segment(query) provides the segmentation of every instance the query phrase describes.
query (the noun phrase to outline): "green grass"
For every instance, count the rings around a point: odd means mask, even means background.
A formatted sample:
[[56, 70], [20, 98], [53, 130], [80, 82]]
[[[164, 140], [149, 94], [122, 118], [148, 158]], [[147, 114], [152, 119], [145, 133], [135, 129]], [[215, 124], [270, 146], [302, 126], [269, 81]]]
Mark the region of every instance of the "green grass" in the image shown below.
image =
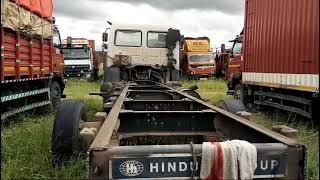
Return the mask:
[[[43, 115], [31, 115], [23, 114], [16, 117], [14, 122], [10, 123], [1, 129], [1, 179], [21, 179], [25, 178], [40, 179], [81, 179], [85, 178], [86, 171], [85, 160], [80, 158], [74, 158], [72, 165], [68, 165], [64, 166], [60, 169], [53, 169], [51, 165], [51, 136], [53, 125], [54, 113], [51, 113]], [[102, 99], [98, 96], [90, 96], [88, 92], [99, 92], [100, 83], [94, 82], [89, 82], [85, 80], [71, 79], [73, 80], [67, 82], [65, 92], [68, 98], [81, 100], [86, 106], [89, 118], [95, 116], [93, 115], [102, 108]]]
[[298, 134], [294, 138], [295, 140], [304, 144], [308, 146], [308, 171], [310, 179], [319, 179], [319, 131], [314, 127], [313, 126], [311, 122], [306, 122], [299, 119], [292, 121], [293, 120], [288, 121], [288, 116], [285, 115], [276, 111], [263, 113], [260, 112], [252, 114], [255, 116], [252, 119], [253, 121], [266, 127], [272, 129], [270, 128], [274, 125], [278, 125], [283, 124], [298, 130]]
[[227, 87], [225, 81], [221, 80], [201, 80], [197, 81], [183, 81], [183, 87], [185, 87], [187, 88], [194, 84], [197, 84], [198, 88], [197, 92], [201, 95], [202, 99], [203, 99], [215, 105], [216, 104], [221, 100], [224, 99], [231, 99], [232, 97], [227, 95], [226, 93], [227, 91]]
[[[64, 166], [60, 169], [53, 169], [51, 166], [51, 135], [54, 117], [54, 113], [48, 113], [43, 115], [36, 113], [38, 115], [30, 115], [24, 114], [20, 115], [11, 123], [1, 128], [1, 178], [6, 179], [79, 179], [86, 177], [86, 172], [85, 159], [74, 157], [74, 163]], [[286, 124], [291, 127], [295, 128], [299, 130], [296, 140], [309, 146], [308, 155], [308, 170], [310, 179], [319, 179], [319, 132], [312, 128], [311, 124], [299, 121], [289, 121], [287, 124], [287, 117], [282, 113], [268, 111], [265, 113], [260, 112], [254, 113], [252, 120], [268, 128], [276, 124]], [[89, 82], [85, 80], [78, 80], [74, 79], [68, 81], [65, 92], [68, 98], [81, 100], [86, 105], [90, 119], [96, 112], [102, 109], [102, 99], [98, 96], [90, 96], [88, 92], [99, 92], [99, 82]], [[233, 98], [226, 95], [227, 88], [225, 82], [221, 80], [211, 80], [209, 81], [201, 80], [196, 82], [183, 81], [183, 86], [187, 87], [195, 83], [198, 85], [199, 89], [197, 90], [203, 98], [213, 104], [216, 104], [220, 99]]]

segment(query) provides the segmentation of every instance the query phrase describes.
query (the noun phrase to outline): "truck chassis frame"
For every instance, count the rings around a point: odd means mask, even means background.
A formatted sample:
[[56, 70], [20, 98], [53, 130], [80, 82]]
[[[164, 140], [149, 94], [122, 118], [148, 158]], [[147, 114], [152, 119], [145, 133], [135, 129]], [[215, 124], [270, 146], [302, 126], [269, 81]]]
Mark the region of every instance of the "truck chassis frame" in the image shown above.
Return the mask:
[[[135, 82], [127, 82], [121, 90], [112, 93], [113, 105], [98, 131], [96, 136], [88, 151], [88, 173], [90, 179], [125, 179], [129, 178], [152, 179], [187, 179], [192, 177], [198, 179], [200, 168], [195, 165], [199, 165], [201, 157], [201, 143], [191, 140], [185, 140], [181, 143], [163, 144], [159, 141], [150, 143], [150, 137], [174, 137], [180, 137], [191, 136], [203, 139], [199, 141], [222, 141], [230, 139], [240, 139], [248, 141], [252, 143], [257, 147], [258, 155], [258, 166], [254, 178], [307, 179], [306, 164], [306, 147], [298, 143], [293, 140], [254, 123], [248, 120], [227, 111], [211, 105], [201, 100], [160, 83], [149, 81], [137, 81]], [[173, 162], [190, 164], [190, 168], [182, 172], [168, 172], [164, 164]], [[129, 176], [122, 168], [127, 163], [137, 163], [145, 169]], [[131, 145], [123, 145], [123, 140], [134, 137], [138, 137], [137, 144]], [[272, 162], [276, 162], [278, 168], [271, 168]], [[149, 143], [143, 144], [141, 139], [146, 138]], [[269, 167], [265, 166], [269, 161]]]

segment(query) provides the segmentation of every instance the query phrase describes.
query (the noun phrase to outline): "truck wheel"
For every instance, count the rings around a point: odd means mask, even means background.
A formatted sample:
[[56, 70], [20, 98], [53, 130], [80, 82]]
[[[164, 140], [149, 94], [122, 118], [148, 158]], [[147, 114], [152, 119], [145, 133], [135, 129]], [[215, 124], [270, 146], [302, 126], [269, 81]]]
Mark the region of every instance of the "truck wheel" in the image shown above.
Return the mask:
[[195, 91], [194, 90], [181, 87], [181, 88], [176, 89], [180, 92], [185, 93], [189, 95], [198, 99], [201, 99], [201, 96]]
[[98, 80], [98, 74], [99, 70], [94, 68], [93, 71], [93, 79], [94, 81]]
[[236, 99], [232, 99], [228, 100], [222, 100], [218, 103], [218, 107], [225, 110], [235, 114], [240, 111], [246, 111], [246, 109], [244, 105], [240, 100]]
[[120, 69], [116, 67], [109, 67], [105, 69], [104, 72], [104, 78], [103, 82], [117, 82], [121, 81], [121, 78]]
[[235, 87], [234, 94], [234, 99], [238, 99], [244, 103], [244, 95], [245, 97], [244, 93], [244, 89], [242, 85], [241, 84], [237, 84]]
[[70, 100], [63, 100], [59, 105], [56, 113], [55, 118], [52, 135], [52, 145], [51, 149], [52, 153], [52, 163], [53, 167], [60, 166], [63, 162], [68, 161], [73, 154], [79, 153], [81, 149], [80, 144], [79, 135], [83, 125], [82, 124], [87, 120], [87, 116], [85, 106], [80, 101]]
[[59, 83], [57, 81], [53, 81], [51, 84], [50, 89], [50, 95], [51, 103], [53, 108], [57, 108], [55, 107], [60, 103], [61, 99], [61, 91]]

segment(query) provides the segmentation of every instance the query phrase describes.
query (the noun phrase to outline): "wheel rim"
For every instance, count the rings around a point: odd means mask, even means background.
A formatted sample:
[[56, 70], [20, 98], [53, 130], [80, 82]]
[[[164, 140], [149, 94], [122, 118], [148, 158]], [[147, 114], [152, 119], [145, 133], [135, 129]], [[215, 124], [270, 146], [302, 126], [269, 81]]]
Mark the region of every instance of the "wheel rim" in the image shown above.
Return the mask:
[[241, 92], [240, 89], [237, 89], [234, 94], [234, 98], [236, 99], [240, 99]]

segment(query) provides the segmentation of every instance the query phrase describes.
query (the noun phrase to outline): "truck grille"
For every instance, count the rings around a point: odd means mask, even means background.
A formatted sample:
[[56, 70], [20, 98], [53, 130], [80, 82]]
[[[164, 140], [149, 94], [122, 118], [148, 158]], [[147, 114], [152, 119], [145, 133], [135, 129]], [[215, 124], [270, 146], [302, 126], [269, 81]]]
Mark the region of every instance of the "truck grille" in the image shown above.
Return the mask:
[[191, 64], [189, 65], [193, 68], [204, 67], [212, 67], [215, 65], [213, 64]]
[[80, 71], [87, 72], [90, 70], [90, 65], [65, 65], [65, 74], [78, 74], [82, 72]]

